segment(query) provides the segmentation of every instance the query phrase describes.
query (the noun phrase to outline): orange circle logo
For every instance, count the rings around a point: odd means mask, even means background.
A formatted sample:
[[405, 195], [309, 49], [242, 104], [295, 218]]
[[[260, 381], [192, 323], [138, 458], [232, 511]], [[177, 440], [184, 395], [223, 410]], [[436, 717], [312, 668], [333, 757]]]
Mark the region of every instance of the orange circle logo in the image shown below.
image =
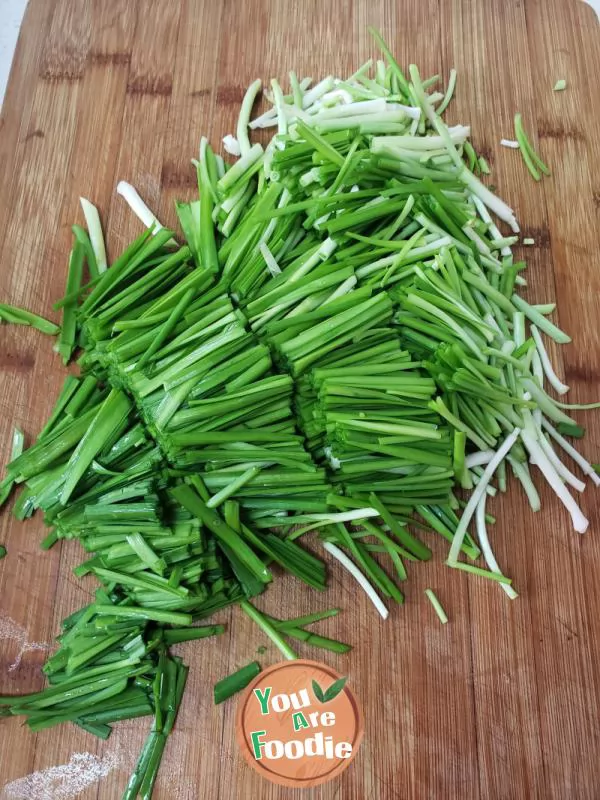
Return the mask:
[[279, 663], [262, 672], [247, 688], [238, 710], [236, 727], [239, 744], [246, 760], [256, 771], [274, 783], [294, 788], [315, 786], [331, 780], [347, 768], [355, 756], [364, 733], [362, 712], [354, 695], [341, 675], [326, 665], [307, 660], [293, 660]]

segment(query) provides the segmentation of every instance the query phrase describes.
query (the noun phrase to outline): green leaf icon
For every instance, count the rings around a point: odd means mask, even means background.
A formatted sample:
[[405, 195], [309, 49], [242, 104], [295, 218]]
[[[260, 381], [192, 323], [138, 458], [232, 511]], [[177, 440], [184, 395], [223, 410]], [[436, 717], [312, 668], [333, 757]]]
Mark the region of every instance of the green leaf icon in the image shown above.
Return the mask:
[[334, 682], [325, 692], [324, 698], [324, 702], [328, 702], [334, 699], [343, 689], [347, 681], [347, 677], [342, 677]]
[[313, 692], [318, 701], [322, 703], [326, 702], [324, 693], [317, 681], [313, 679], [312, 683]]
[[323, 690], [317, 682], [317, 681], [313, 679], [312, 684], [313, 691], [316, 698], [320, 702], [324, 704], [334, 699], [343, 689], [347, 681], [347, 677], [342, 677], [331, 684], [325, 692]]

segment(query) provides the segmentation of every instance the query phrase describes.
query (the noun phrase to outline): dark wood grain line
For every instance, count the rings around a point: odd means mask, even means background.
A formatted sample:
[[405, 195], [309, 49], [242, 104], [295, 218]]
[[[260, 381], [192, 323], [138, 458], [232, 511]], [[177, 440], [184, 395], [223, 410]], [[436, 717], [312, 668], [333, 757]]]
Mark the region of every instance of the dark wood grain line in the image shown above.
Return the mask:
[[230, 85], [228, 86], [218, 86], [216, 93], [216, 102], [217, 106], [224, 105], [235, 105], [237, 108], [245, 96], [246, 87], [239, 85]]
[[96, 64], [101, 66], [130, 65], [131, 61], [131, 53], [118, 52], [112, 53], [107, 53], [97, 50], [92, 49], [88, 55], [88, 64]]
[[131, 79], [127, 87], [127, 93], [134, 95], [142, 95], [170, 97], [172, 93], [172, 81], [169, 76], [161, 75], [155, 76], [137, 76]]

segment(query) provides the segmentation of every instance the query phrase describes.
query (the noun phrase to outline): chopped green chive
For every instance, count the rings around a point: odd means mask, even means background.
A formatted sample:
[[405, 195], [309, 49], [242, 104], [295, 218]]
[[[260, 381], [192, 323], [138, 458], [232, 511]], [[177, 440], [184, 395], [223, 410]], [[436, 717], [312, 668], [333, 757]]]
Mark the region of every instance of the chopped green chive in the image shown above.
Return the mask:
[[[81, 197], [80, 201], [88, 230], [90, 240], [95, 259], [95, 263], [98, 274], [105, 272], [107, 268], [107, 260], [104, 239], [99, 214], [97, 209], [90, 201], [85, 198]], [[90, 278], [96, 277], [92, 272], [94, 271], [90, 269]]]
[[[468, 125], [447, 125], [442, 117], [456, 90], [456, 70], [451, 71], [445, 93], [436, 91], [437, 75], [423, 81], [415, 64], [404, 73], [377, 31], [371, 31], [384, 56], [341, 80], [330, 74], [315, 84], [290, 72], [289, 95], [276, 78], [265, 95], [271, 107], [253, 121], [250, 114], [262, 83], [252, 82], [242, 103], [235, 137], [225, 136], [226, 151], [240, 156], [227, 165], [203, 136], [195, 166], [199, 194], [176, 207], [185, 243], [180, 247], [128, 183], [117, 188], [148, 228], [108, 267], [98, 210], [82, 198], [87, 231], [76, 224], [65, 294], [55, 305], [63, 314], [62, 327], [13, 306], [0, 305], [0, 320], [32, 325], [59, 338], [56, 347], [66, 364], [78, 350], [82, 377], [68, 377], [46, 425], [27, 451], [17, 430], [0, 500], [23, 482], [13, 513], [22, 520], [41, 510], [49, 531], [41, 547], [76, 538], [86, 554], [73, 573], [98, 580], [94, 602], [64, 620], [57, 650], [43, 666], [49, 686], [35, 694], [0, 698], [0, 715], [21, 714], [33, 732], [68, 721], [103, 739], [120, 720], [152, 715], [152, 727], [123, 797], [150, 797], [185, 686], [188, 670], [168, 648], [223, 633], [223, 625], [195, 623], [237, 603], [288, 659], [297, 658], [291, 640], [343, 655], [351, 646], [307, 628], [338, 613], [337, 608], [280, 621], [257, 610], [252, 599], [262, 593], [279, 567], [320, 592], [327, 586], [326, 563], [304, 547], [303, 535], [317, 529], [323, 546], [360, 585], [385, 619], [388, 602], [403, 603], [409, 564], [433, 557], [428, 537], [439, 534], [450, 543], [448, 565], [499, 582], [510, 599], [518, 595], [495, 561], [485, 498], [507, 490], [507, 463], [536, 511], [541, 501], [535, 483], [540, 472], [571, 515], [575, 531], [584, 532], [589, 524], [570, 492], [585, 485], [559, 458], [563, 451], [596, 486], [600, 476], [563, 436], [580, 438], [584, 431], [564, 412], [573, 409], [545, 389], [565, 393], [542, 334], [563, 345], [571, 338], [549, 319], [556, 305], [523, 300], [526, 263], [515, 258], [519, 229], [514, 211], [478, 178], [490, 169], [472, 145]], [[517, 114], [514, 146], [536, 179], [550, 173], [532, 147]], [[255, 661], [215, 686], [215, 703], [247, 685], [260, 670]], [[275, 127], [270, 143], [250, 143], [250, 130]], [[343, 689], [343, 680], [330, 687], [313, 687], [322, 703]], [[448, 620], [432, 589], [426, 593], [443, 624]], [[462, 553], [472, 562], [482, 555], [488, 569], [458, 560]], [[466, 529], [474, 519], [478, 545]]]
[[259, 663], [255, 661], [245, 666], [223, 679], [217, 682], [214, 686], [214, 701], [215, 705], [220, 704], [248, 686], [252, 680], [260, 674], [261, 670]]
[[550, 171], [535, 151], [523, 127], [521, 114], [517, 113], [514, 120], [515, 135], [522, 155], [529, 172], [536, 181], [541, 180], [540, 172], [546, 175], [550, 175]]
[[259, 612], [249, 601], [243, 600], [240, 604], [242, 609], [263, 631], [267, 635], [280, 651], [285, 658], [292, 661], [298, 657], [294, 651], [287, 643], [283, 637], [264, 615]]
[[60, 327], [54, 323], [38, 315], [24, 309], [11, 305], [0, 303], [0, 321], [4, 321], [10, 323], [30, 326], [46, 334], [53, 335], [57, 335], [60, 331]]
[[441, 623], [445, 625], [448, 621], [448, 618], [439, 600], [432, 589], [425, 589], [425, 593], [428, 598], [431, 602], [436, 613], [439, 618]]

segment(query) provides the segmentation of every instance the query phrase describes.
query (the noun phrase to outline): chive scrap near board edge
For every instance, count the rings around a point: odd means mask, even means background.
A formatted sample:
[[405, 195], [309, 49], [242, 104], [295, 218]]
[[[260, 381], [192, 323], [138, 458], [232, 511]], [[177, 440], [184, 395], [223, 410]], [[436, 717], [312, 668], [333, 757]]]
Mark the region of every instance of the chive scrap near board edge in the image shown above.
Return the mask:
[[[410, 572], [435, 555], [440, 536], [450, 547], [447, 563], [515, 599], [518, 594], [496, 561], [492, 546], [503, 493], [521, 486], [534, 512], [542, 505], [535, 482], [547, 481], [581, 534], [589, 523], [574, 497], [587, 479], [600, 486], [598, 471], [563, 437], [582, 438], [584, 430], [547, 388], [568, 392], [544, 339], [560, 345], [571, 341], [552, 319], [555, 303], [522, 299], [527, 264], [513, 253], [521, 232], [515, 213], [486, 181], [491, 168], [472, 142], [469, 124], [448, 125], [442, 118], [454, 94], [458, 73], [451, 69], [446, 90], [435, 90], [439, 76], [422, 77], [414, 63], [404, 72], [377, 31], [371, 31], [386, 60], [367, 63], [346, 79], [327, 76], [315, 83], [291, 71], [289, 88], [277, 78], [263, 85], [271, 107], [252, 120], [252, 107], [264, 82], [255, 79], [243, 98], [235, 133], [225, 136], [225, 150], [240, 157], [227, 164], [203, 136], [194, 165], [199, 195], [175, 206], [183, 235], [164, 228], [131, 184], [121, 181], [116, 189], [147, 229], [108, 265], [99, 212], [89, 200], [80, 199], [87, 228], [76, 224], [64, 295], [53, 306], [62, 313], [62, 326], [15, 306], [0, 304], [0, 322], [28, 325], [58, 337], [56, 347], [65, 364], [76, 356], [81, 375], [68, 375], [48, 422], [27, 449], [16, 429], [11, 460], [0, 486], [0, 505], [18, 487], [13, 514], [22, 521], [41, 509], [48, 529], [41, 549], [76, 538], [86, 555], [73, 574], [94, 577], [99, 585], [89, 604], [63, 620], [56, 650], [43, 667], [48, 686], [36, 693], [0, 698], [0, 716], [21, 715], [34, 733], [67, 721], [103, 739], [122, 720], [151, 716], [151, 728], [123, 797], [151, 797], [166, 741], [182, 701], [188, 670], [182, 661], [204, 639], [223, 634], [224, 625], [205, 621], [236, 604], [288, 660], [299, 657], [295, 648], [315, 647], [342, 657], [352, 646], [308, 628], [338, 614], [338, 609], [305, 613], [284, 621], [258, 609], [256, 600], [282, 570], [320, 593], [327, 587], [327, 560], [341, 580], [355, 579], [384, 619], [411, 591]], [[514, 141], [534, 179], [551, 173], [535, 151], [517, 114]], [[216, 704], [248, 685], [261, 669], [255, 661], [215, 684]], [[255, 129], [274, 129], [270, 143], [252, 143]], [[448, 619], [432, 589], [425, 590], [442, 624]], [[309, 531], [316, 537], [316, 548], [303, 544]], [[562, 460], [563, 453], [573, 460], [577, 475]]]

